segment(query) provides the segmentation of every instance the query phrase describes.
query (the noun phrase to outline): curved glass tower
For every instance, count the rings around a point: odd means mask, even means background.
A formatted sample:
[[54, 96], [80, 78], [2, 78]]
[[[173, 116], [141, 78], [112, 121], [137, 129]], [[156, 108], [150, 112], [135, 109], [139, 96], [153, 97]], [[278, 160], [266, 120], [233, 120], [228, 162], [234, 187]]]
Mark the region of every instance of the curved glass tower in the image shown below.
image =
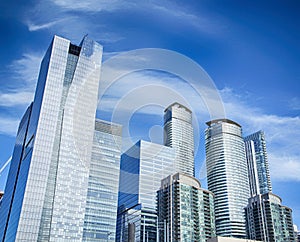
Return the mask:
[[178, 103], [174, 103], [165, 109], [164, 116], [164, 141], [165, 145], [174, 148], [176, 156], [175, 161], [176, 171], [189, 175], [194, 176], [194, 138], [192, 122], [192, 113], [189, 109], [182, 105]]
[[208, 127], [205, 134], [206, 144], [206, 161], [207, 169], [208, 189], [215, 194], [215, 206], [216, 232], [218, 236], [244, 238], [246, 238], [246, 229], [244, 208], [247, 206], [249, 195], [249, 186], [247, 164], [245, 154], [244, 142], [242, 136], [242, 130], [240, 125], [228, 119], [218, 119], [207, 122]]

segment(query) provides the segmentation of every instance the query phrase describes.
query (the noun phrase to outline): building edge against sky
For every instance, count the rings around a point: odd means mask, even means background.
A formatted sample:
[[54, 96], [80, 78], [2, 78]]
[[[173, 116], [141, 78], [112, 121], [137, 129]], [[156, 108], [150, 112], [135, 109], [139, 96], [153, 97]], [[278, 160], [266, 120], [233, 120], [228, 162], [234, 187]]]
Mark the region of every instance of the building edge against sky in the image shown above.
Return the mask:
[[[19, 129], [4, 196], [0, 207], [1, 221], [0, 238], [4, 241], [28, 239], [32, 241], [43, 240], [53, 241], [58, 239], [81, 240], [83, 231], [84, 215], [88, 185], [88, 173], [90, 164], [95, 120], [102, 53], [102, 46], [86, 37], [82, 41], [78, 47], [69, 41], [55, 35], [43, 59], [38, 80], [33, 104], [29, 107], [23, 118]], [[64, 228], [69, 228], [62, 233], [58, 231]]]

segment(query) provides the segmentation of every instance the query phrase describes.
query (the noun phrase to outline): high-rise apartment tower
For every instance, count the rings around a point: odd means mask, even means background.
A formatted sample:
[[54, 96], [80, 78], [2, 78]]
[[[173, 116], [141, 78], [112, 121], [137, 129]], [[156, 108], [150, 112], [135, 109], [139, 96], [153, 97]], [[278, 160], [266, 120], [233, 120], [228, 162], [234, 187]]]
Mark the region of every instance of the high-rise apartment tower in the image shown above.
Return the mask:
[[216, 232], [218, 236], [246, 238], [246, 225], [244, 208], [247, 206], [248, 199], [250, 195], [249, 188], [248, 174], [244, 143], [242, 136], [242, 130], [240, 125], [235, 122], [228, 119], [218, 119], [207, 122], [208, 127], [206, 130], [205, 137], [206, 159], [207, 171], [208, 189], [215, 194], [215, 208]]
[[158, 192], [158, 200], [157, 204], [158, 216], [158, 227], [159, 241], [189, 241], [206, 242], [208, 238], [215, 237], [215, 234], [214, 198], [213, 194], [209, 191], [201, 188], [200, 182], [196, 178], [183, 174], [178, 173], [169, 176], [162, 180], [160, 189]]
[[192, 176], [194, 176], [195, 171], [194, 164], [194, 136], [192, 122], [192, 113], [189, 109], [182, 105], [178, 103], [174, 103], [164, 110], [164, 141], [165, 145], [171, 147], [175, 150], [176, 156], [175, 161], [176, 171]]

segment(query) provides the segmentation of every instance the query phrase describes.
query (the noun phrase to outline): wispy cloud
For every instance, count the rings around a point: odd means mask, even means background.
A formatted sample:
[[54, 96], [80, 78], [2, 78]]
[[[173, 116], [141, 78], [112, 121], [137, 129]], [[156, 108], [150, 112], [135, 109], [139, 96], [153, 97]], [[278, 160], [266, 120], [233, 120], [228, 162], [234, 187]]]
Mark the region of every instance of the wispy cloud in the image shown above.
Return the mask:
[[27, 106], [33, 99], [33, 92], [23, 91], [14, 91], [16, 92], [1, 93], [0, 91], [0, 106], [5, 107], [11, 107], [19, 105], [23, 106]]
[[[162, 116], [164, 107], [173, 102], [177, 101], [191, 108], [194, 114], [198, 127], [204, 127], [203, 123], [210, 119], [207, 108], [201, 99], [203, 98], [186, 82], [175, 76], [147, 71], [136, 72], [122, 78], [114, 84], [102, 98], [99, 103], [99, 111], [113, 113], [115, 122], [119, 121], [129, 128], [128, 118], [137, 112], [151, 117], [151, 115]], [[300, 154], [299, 150], [300, 144], [300, 117], [281, 116], [273, 114], [269, 114], [259, 107], [252, 106], [244, 99], [243, 95], [236, 94], [231, 88], [225, 88], [219, 91], [222, 97], [227, 117], [241, 124], [245, 135], [261, 130], [265, 130], [272, 180], [299, 180], [300, 168]], [[196, 137], [201, 137], [202, 131], [197, 130]], [[148, 118], [142, 122], [153, 122]], [[153, 105], [154, 108], [149, 108], [149, 106]], [[156, 108], [157, 104], [161, 108]]]
[[131, 1], [115, 0], [100, 0], [102, 1], [94, 0], [88, 0], [84, 1], [76, 0], [75, 1], [71, 0], [52, 0], [53, 3], [58, 6], [66, 10], [76, 10], [82, 12], [91, 12], [110, 11], [114, 11], [118, 9], [126, 7], [127, 8]]
[[0, 115], [0, 134], [11, 135], [9, 136], [14, 136], [16, 135], [17, 129], [19, 123], [19, 119], [17, 119], [6, 117], [1, 117]]
[[21, 81], [28, 84], [35, 84], [38, 76], [39, 72], [40, 63], [42, 58], [42, 53], [30, 52], [23, 54], [23, 56], [19, 59], [13, 61], [8, 67], [13, 74], [14, 72], [13, 78], [16, 80]]
[[44, 29], [47, 29], [63, 21], [64, 20], [56, 20], [54, 21], [41, 24], [34, 23], [31, 21], [27, 21], [27, 24], [29, 31], [36, 31]]
[[231, 89], [227, 88], [220, 91], [224, 104], [228, 118], [235, 120], [243, 126], [244, 132], [246, 135], [260, 130], [264, 130], [266, 135], [267, 145], [271, 174], [271, 178], [274, 180], [295, 180], [299, 181], [300, 167], [300, 154], [299, 150], [300, 144], [300, 117], [298, 116], [293, 117], [289, 116], [281, 116], [273, 114], [269, 114], [260, 108], [250, 106], [240, 95], [236, 95]]
[[297, 97], [293, 97], [289, 102], [289, 108], [292, 110], [299, 111], [300, 109], [300, 99]]

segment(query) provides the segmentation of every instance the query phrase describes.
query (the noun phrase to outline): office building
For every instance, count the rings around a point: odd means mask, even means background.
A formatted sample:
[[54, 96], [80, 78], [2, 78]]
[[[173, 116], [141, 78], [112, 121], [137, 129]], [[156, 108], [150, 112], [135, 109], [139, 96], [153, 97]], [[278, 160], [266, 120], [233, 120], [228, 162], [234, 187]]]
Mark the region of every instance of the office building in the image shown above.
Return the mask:
[[245, 144], [246, 156], [248, 167], [249, 178], [250, 192], [250, 197], [255, 196], [259, 194], [264, 194], [272, 191], [269, 168], [268, 160], [267, 156], [265, 136], [263, 131], [259, 131], [255, 133], [248, 136], [244, 138]]
[[176, 166], [176, 170], [180, 172], [191, 176], [195, 176], [194, 159], [194, 135], [192, 123], [192, 113], [189, 109], [182, 105], [178, 103], [174, 103], [164, 110], [164, 139], [165, 145], [174, 148], [176, 153], [176, 157], [175, 162]]
[[94, 140], [92, 150], [92, 156], [89, 171], [88, 185], [83, 232], [83, 241], [115, 241], [116, 222], [117, 214], [118, 189], [119, 185], [120, 158], [121, 154], [122, 129], [120, 125], [100, 120], [96, 120], [95, 125]]
[[244, 143], [242, 136], [242, 130], [240, 125], [228, 119], [218, 119], [207, 122], [208, 127], [205, 133], [206, 164], [207, 168], [207, 172], [208, 190], [212, 192], [215, 196], [215, 209], [216, 233], [218, 236], [242, 238], [246, 238], [246, 225], [244, 208], [247, 206], [248, 199], [250, 195], [249, 188], [248, 174]]
[[174, 174], [176, 175], [171, 175], [162, 180], [160, 189], [158, 192], [158, 200], [157, 204], [159, 232], [159, 241], [189, 241], [206, 242], [208, 239], [216, 236], [215, 229], [214, 203], [213, 194], [209, 191], [202, 189], [200, 183], [196, 178], [179, 173]]
[[281, 198], [271, 193], [264, 194], [260, 194], [256, 196], [249, 198], [249, 202], [246, 211], [247, 218], [248, 236], [250, 239], [254, 239], [259, 240], [266, 242], [290, 242], [295, 241], [291, 209], [281, 204]]
[[0, 210], [1, 223], [0, 228], [0, 241], [82, 241], [88, 185], [95, 122], [102, 53], [102, 46], [93, 41], [86, 36], [79, 46], [71, 44], [69, 40], [55, 36], [52, 41], [42, 61], [33, 104], [27, 110], [20, 124], [7, 182]]
[[117, 233], [117, 241], [128, 241], [129, 233], [130, 235], [134, 231], [135, 242], [157, 241], [157, 228], [156, 196], [161, 184], [161, 180], [167, 176], [175, 173], [175, 166], [174, 164], [175, 154], [172, 148], [161, 145], [148, 142], [141, 140], [133, 146], [121, 156], [121, 161], [119, 189], [118, 214]]

